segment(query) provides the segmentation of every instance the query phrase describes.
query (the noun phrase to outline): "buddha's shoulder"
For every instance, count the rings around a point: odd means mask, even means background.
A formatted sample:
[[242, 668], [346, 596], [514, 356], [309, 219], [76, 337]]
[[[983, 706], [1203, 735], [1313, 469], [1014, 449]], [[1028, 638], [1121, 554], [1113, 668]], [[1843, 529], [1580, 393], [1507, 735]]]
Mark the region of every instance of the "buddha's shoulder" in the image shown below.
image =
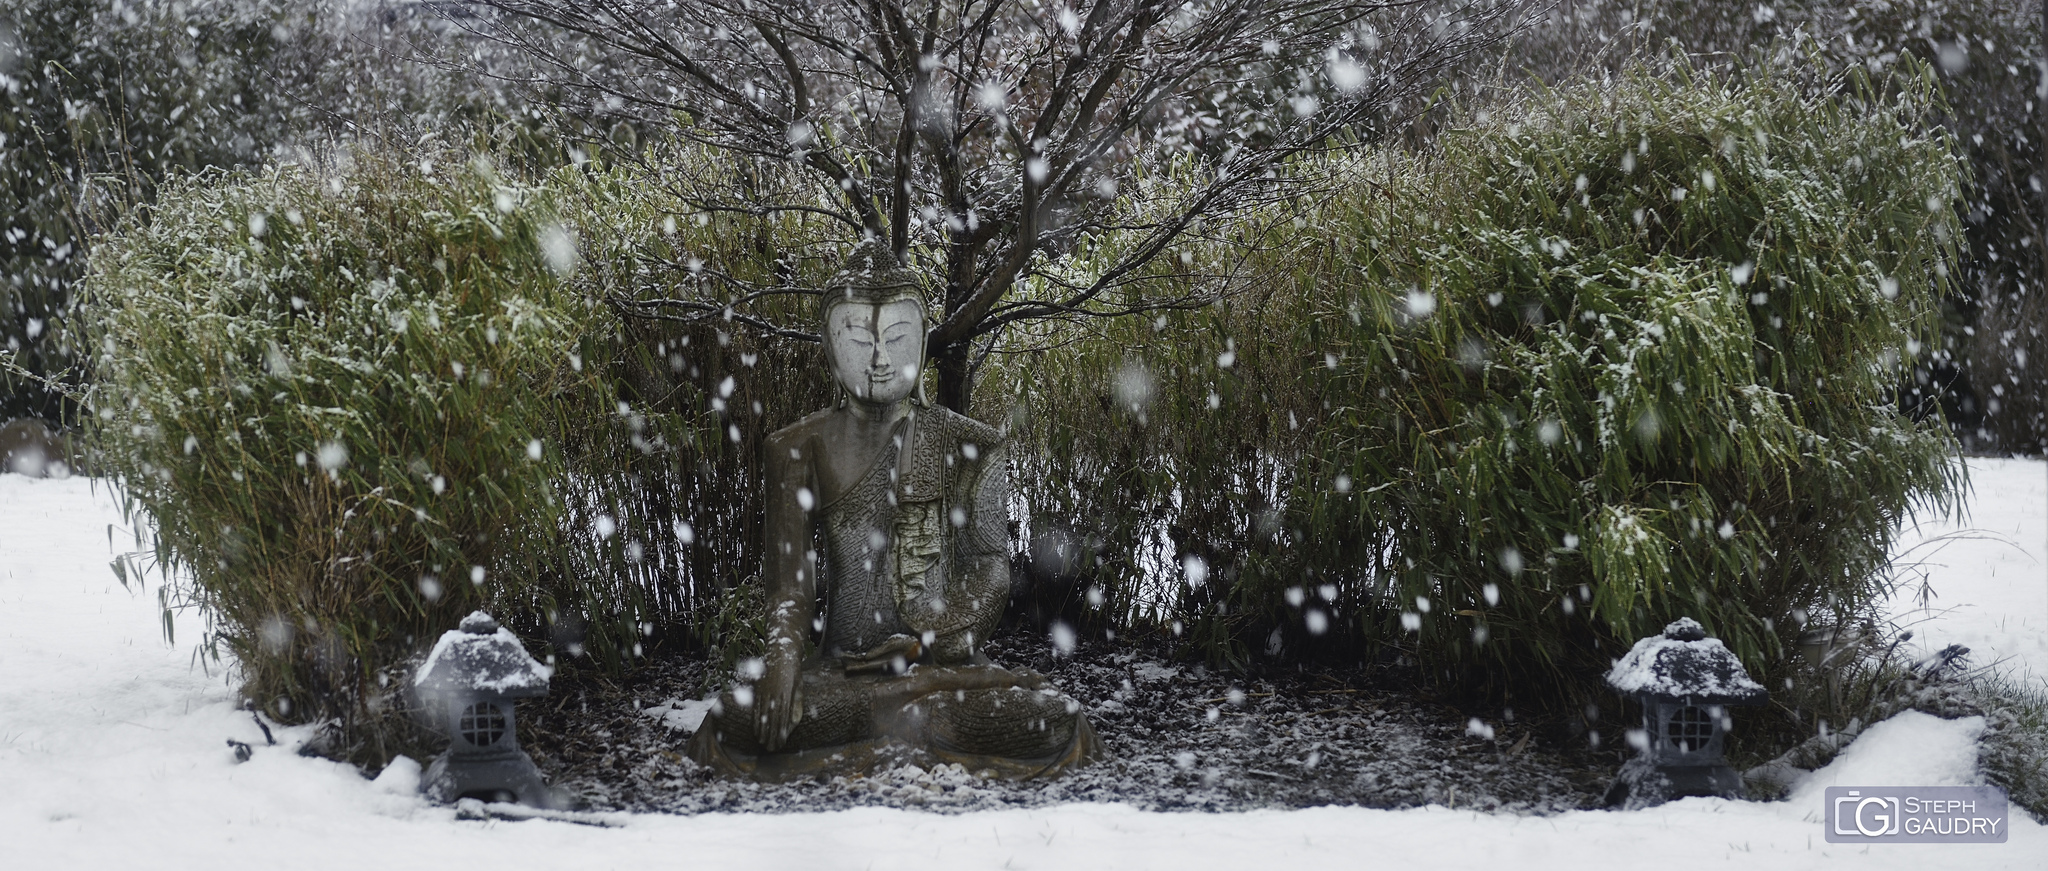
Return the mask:
[[993, 448], [1003, 441], [1003, 433], [994, 426], [934, 404], [922, 412], [932, 432], [943, 435], [948, 442], [973, 444], [979, 446]]
[[794, 447], [824, 433], [828, 428], [835, 409], [828, 408], [813, 413], [768, 435], [765, 443], [772, 448]]

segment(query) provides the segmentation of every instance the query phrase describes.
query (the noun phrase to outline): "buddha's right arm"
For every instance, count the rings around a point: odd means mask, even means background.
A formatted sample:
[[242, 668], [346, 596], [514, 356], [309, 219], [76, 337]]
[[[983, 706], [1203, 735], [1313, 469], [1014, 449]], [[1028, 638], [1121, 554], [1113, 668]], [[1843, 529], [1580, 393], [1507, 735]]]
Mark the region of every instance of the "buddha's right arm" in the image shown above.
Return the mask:
[[767, 606], [767, 631], [766, 672], [756, 686], [756, 721], [759, 738], [770, 751], [776, 750], [801, 717], [800, 676], [803, 648], [816, 606], [816, 556], [812, 549], [812, 511], [818, 508], [812, 462], [806, 444], [782, 444], [772, 439], [766, 447], [767, 504], [765, 510], [765, 555], [763, 569]]

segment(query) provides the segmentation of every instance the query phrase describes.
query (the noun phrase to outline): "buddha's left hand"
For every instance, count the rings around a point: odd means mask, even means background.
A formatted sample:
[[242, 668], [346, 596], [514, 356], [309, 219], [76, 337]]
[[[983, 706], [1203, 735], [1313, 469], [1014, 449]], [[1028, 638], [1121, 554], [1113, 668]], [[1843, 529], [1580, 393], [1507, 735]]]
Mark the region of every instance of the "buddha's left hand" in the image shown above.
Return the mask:
[[756, 736], [769, 752], [779, 752], [802, 716], [801, 668], [799, 660], [793, 656], [779, 656], [772, 649], [766, 663], [766, 671], [754, 686], [755, 700], [754, 708]]

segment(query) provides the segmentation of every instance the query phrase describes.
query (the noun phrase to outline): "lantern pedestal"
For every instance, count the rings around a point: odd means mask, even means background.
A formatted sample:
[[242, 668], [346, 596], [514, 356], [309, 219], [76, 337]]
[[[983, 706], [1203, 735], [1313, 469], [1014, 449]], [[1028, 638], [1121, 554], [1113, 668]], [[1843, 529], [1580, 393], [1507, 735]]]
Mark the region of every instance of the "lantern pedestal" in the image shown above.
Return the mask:
[[494, 760], [453, 760], [448, 752], [434, 758], [422, 778], [422, 792], [435, 801], [451, 803], [466, 797], [491, 802], [515, 802], [535, 807], [555, 809], [558, 804], [531, 758], [522, 751], [510, 758]]
[[1625, 764], [1603, 798], [1608, 807], [1631, 809], [1653, 806], [1677, 798], [1698, 796], [1737, 799], [1746, 797], [1741, 775], [1728, 765], [1660, 765], [1645, 757], [1638, 757]]

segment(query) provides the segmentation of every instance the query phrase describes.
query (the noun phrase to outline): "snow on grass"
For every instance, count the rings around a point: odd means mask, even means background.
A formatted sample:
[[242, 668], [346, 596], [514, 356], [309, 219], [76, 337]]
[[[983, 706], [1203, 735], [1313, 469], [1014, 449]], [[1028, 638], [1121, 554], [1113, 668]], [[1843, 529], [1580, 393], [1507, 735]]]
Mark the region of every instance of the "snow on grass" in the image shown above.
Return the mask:
[[[1484, 814], [1441, 806], [1395, 811], [1335, 807], [1219, 814], [1142, 812], [1122, 805], [1082, 805], [945, 815], [879, 808], [787, 815], [603, 815], [610, 828], [546, 820], [470, 820], [413, 796], [417, 767], [400, 765], [373, 782], [345, 766], [291, 753], [308, 731], [280, 728], [272, 748], [223, 678], [194, 666], [197, 619], [180, 617], [175, 647], [164, 644], [154, 590], [124, 590], [106, 563], [135, 543], [104, 484], [0, 476], [0, 852], [7, 868], [527, 868], [742, 867], [815, 871], [844, 868], [1239, 868], [1476, 867], [1555, 868], [1738, 865], [1745, 869], [1856, 867], [2034, 868], [2048, 851], [2048, 829], [2017, 814], [2008, 844], [1847, 846], [1824, 842], [1819, 794], [1825, 785], [1930, 785], [1979, 783], [1975, 747], [1984, 722], [1907, 713], [1872, 727], [1840, 757], [1779, 804], [1690, 799], [1639, 812], [1576, 812], [1544, 817]], [[1973, 460], [1976, 514], [1966, 525], [1993, 529], [2013, 544], [1968, 538], [1944, 548], [1928, 579], [1940, 598], [1922, 629], [1929, 645], [1958, 640], [2043, 672], [2048, 592], [2041, 566], [2048, 463]], [[228, 739], [254, 744], [253, 759], [238, 765]]]
[[1830, 764], [1801, 781], [1787, 798], [1788, 805], [1819, 808], [1826, 788], [1836, 786], [1981, 786], [1984, 780], [1976, 774], [1977, 742], [1986, 724], [1982, 716], [1945, 720], [1911, 709], [1869, 727]]
[[1971, 662], [1976, 665], [1999, 664], [2017, 678], [2048, 690], [2048, 461], [2016, 459], [1970, 459], [1969, 468], [1972, 495], [1967, 516], [1944, 521], [1931, 520], [1906, 527], [1898, 547], [1901, 586], [1893, 601], [1893, 618], [1916, 633], [1910, 644], [1924, 654], [1958, 642], [1972, 649]]

